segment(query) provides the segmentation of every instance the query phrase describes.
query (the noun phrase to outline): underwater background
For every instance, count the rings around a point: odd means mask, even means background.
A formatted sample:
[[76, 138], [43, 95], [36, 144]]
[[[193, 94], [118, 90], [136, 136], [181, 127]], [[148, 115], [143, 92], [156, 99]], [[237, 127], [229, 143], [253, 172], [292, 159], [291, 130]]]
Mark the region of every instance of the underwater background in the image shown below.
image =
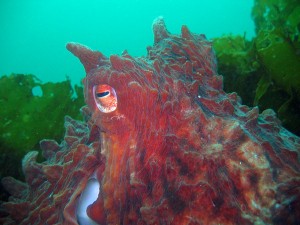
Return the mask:
[[[179, 33], [182, 24], [187, 25], [192, 33], [204, 33], [213, 43], [218, 62], [218, 73], [224, 76], [224, 88], [226, 92], [237, 92], [245, 105], [259, 106], [260, 111], [269, 108], [274, 109], [284, 126], [295, 134], [300, 135], [300, 43], [299, 39], [300, 19], [300, 3], [296, 0], [238, 0], [184, 1], [180, 0], [158, 1], [103, 1], [72, 1], [13, 0], [0, 2], [0, 28], [2, 32], [0, 39], [0, 135], [0, 178], [10, 175], [22, 180], [21, 160], [25, 153], [33, 149], [39, 149], [39, 141], [45, 138], [61, 141], [64, 131], [64, 116], [69, 115], [77, 119], [82, 119], [79, 110], [84, 104], [80, 81], [85, 75], [84, 69], [78, 62], [65, 48], [66, 43], [72, 41], [86, 44], [93, 49], [99, 49], [104, 55], [119, 54], [126, 49], [133, 56], [147, 55], [145, 46], [153, 44], [151, 24], [156, 17], [163, 16], [171, 33]], [[1, 199], [6, 199], [6, 194], [0, 186]]]
[[74, 1], [68, 0], [61, 1], [57, 0], [52, 1], [40, 0], [13, 0], [0, 2], [0, 24], [1, 30], [0, 43], [1, 47], [0, 58], [0, 75], [15, 73], [29, 73], [37, 75], [43, 81], [63, 81], [68, 75], [74, 82], [79, 83], [85, 73], [82, 67], [70, 55], [65, 49], [66, 43], [72, 41], [86, 44], [93, 49], [100, 49], [104, 55], [119, 54], [126, 49], [133, 56], [147, 55], [145, 47], [153, 44], [153, 37], [151, 25], [156, 17], [163, 16], [170, 31], [174, 33], [179, 33], [181, 25], [186, 24], [192, 32], [206, 34], [208, 38], [218, 37], [224, 34], [246, 34], [248, 40], [254, 36], [254, 24], [251, 18], [251, 10], [254, 0], [209, 0], [167, 0], [163, 1], [123, 0], [91, 0], [87, 1], [79, 0]]

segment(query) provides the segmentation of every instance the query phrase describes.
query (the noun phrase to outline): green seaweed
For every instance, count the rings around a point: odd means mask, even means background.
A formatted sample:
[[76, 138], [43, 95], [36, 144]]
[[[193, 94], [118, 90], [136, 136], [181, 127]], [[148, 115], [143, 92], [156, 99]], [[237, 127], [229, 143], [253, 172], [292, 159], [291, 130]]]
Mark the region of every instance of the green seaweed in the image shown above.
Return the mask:
[[297, 0], [256, 0], [252, 12], [252, 16], [256, 26], [256, 35], [250, 42], [241, 36], [235, 36], [229, 35], [214, 39], [213, 43], [216, 53], [218, 61], [218, 72], [224, 76], [224, 89], [229, 92], [236, 91], [242, 98], [245, 104], [255, 106], [259, 106], [262, 111], [270, 107], [276, 111], [284, 126], [291, 131], [299, 135], [300, 133], [300, 46], [300, 2]]
[[265, 67], [272, 80], [279, 86], [291, 94], [291, 90], [294, 89], [300, 93], [300, 59], [298, 54], [295, 50], [290, 42], [285, 40], [283, 35], [279, 30], [273, 29], [272, 31], [268, 31], [264, 30], [260, 31], [256, 39], [256, 45], [257, 53], [262, 63]]
[[245, 39], [245, 37], [241, 36], [226, 35], [218, 38], [213, 38], [213, 46], [216, 53], [217, 58], [218, 62], [218, 73], [224, 76], [224, 87], [227, 92], [238, 92], [242, 99], [245, 104], [252, 104], [252, 99], [254, 98], [255, 94], [254, 90], [259, 79], [259, 76], [255, 73], [260, 67], [259, 61], [255, 60], [255, 55], [253, 52], [253, 42]]
[[254, 101], [254, 105], [258, 105], [259, 101], [266, 93], [268, 89], [271, 84], [271, 80], [266, 76], [262, 76], [257, 85], [257, 87], [255, 93], [256, 93]]
[[[0, 114], [1, 122], [0, 130], [1, 134], [1, 143], [2, 143], [9, 148], [19, 149], [17, 150], [22, 154], [29, 149], [36, 148], [40, 140], [44, 138], [52, 138], [58, 140], [62, 137], [64, 129], [63, 126], [63, 119], [65, 115], [70, 115], [78, 119], [79, 115], [78, 109], [84, 104], [83, 101], [82, 90], [77, 90], [76, 94], [78, 98], [72, 98], [74, 91], [69, 80], [58, 83], [52, 83], [50, 82], [43, 84], [33, 75], [23, 75], [19, 74], [17, 75], [5, 76], [0, 78], [0, 100], [2, 107]], [[32, 89], [38, 86], [42, 89], [42, 96], [36, 96], [32, 93]]]
[[[80, 107], [84, 105], [83, 94], [83, 88], [78, 86], [73, 89], [70, 80], [57, 83], [50, 82], [43, 84], [38, 78], [33, 75], [13, 74], [9, 76], [4, 76], [0, 78], [0, 102], [1, 106], [0, 115], [0, 148], [1, 152], [0, 163], [0, 178], [8, 175], [16, 177], [20, 179], [21, 174], [21, 160], [26, 153], [33, 149], [39, 149], [39, 141], [45, 138], [61, 141], [64, 133], [64, 128], [63, 124], [65, 115], [69, 115], [77, 119], [81, 118], [79, 111]], [[35, 89], [40, 89], [40, 93], [33, 93]]]

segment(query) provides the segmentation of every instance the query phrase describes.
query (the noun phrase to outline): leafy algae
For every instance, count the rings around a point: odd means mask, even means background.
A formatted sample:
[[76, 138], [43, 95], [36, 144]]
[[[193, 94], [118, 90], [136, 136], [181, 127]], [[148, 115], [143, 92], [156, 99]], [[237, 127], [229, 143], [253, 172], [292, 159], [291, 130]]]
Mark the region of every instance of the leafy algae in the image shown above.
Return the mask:
[[218, 70], [220, 74], [224, 75], [224, 87], [226, 91], [237, 91], [242, 98], [245, 104], [250, 105], [259, 106], [262, 111], [270, 107], [276, 111], [284, 126], [291, 131], [299, 135], [300, 131], [300, 48], [299, 28], [300, 30], [300, 2], [295, 0], [256, 0], [252, 12], [252, 16], [256, 26], [256, 36], [250, 41], [241, 36], [235, 36], [229, 35], [214, 39], [213, 42], [218, 61]]
[[[21, 174], [21, 160], [26, 153], [33, 149], [39, 149], [39, 141], [45, 138], [60, 140], [63, 136], [64, 130], [63, 124], [65, 115], [69, 115], [75, 118], [81, 118], [78, 109], [84, 104], [82, 87], [76, 86], [73, 90], [70, 80], [57, 83], [50, 82], [43, 84], [38, 78], [33, 75], [13, 74], [9, 76], [4, 76], [0, 78], [0, 102], [1, 106], [0, 115], [0, 148], [1, 152], [0, 163], [0, 177], [8, 176], [8, 175], [20, 178]], [[40, 91], [40, 94], [34, 91], [37, 86]], [[78, 97], [72, 97], [75, 93]]]

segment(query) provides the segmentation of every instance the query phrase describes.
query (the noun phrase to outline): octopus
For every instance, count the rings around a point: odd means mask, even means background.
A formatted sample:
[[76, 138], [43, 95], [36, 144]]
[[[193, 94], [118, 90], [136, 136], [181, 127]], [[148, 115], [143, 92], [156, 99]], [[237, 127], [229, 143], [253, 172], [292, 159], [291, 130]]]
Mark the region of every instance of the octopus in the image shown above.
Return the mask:
[[153, 24], [154, 38], [154, 45], [147, 48], [147, 57], [131, 57], [126, 50], [120, 55], [105, 56], [99, 52], [77, 43], [68, 43], [66, 48], [79, 59], [85, 68], [86, 76], [83, 81], [86, 105], [81, 110], [84, 120], [79, 122], [67, 116], [65, 120], [66, 133], [61, 144], [53, 140], [41, 140], [40, 145], [45, 162], [37, 162], [38, 151], [31, 151], [23, 159], [22, 166], [26, 181], [22, 182], [10, 177], [3, 178], [2, 183], [11, 195], [8, 201], [2, 203], [0, 223], [8, 225], [46, 224], [85, 225], [127, 225], [132, 224], [143, 225], [264, 224], [300, 224], [300, 138], [283, 128], [274, 111], [269, 109], [259, 113], [258, 107], [245, 107], [236, 93], [226, 93], [223, 89], [223, 77], [217, 73], [216, 59], [211, 43], [204, 36], [191, 33], [186, 26], [182, 26], [181, 35], [174, 35], [169, 33], [162, 18], [157, 18]]

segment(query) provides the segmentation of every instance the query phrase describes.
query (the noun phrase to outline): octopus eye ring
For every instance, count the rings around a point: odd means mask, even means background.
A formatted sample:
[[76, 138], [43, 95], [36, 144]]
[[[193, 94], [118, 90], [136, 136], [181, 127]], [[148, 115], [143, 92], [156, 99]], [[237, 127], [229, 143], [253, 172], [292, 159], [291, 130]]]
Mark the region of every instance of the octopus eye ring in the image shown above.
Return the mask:
[[99, 110], [104, 113], [109, 113], [115, 111], [117, 108], [117, 96], [116, 92], [112, 86], [105, 84], [99, 84], [101, 85], [96, 85], [93, 87], [93, 91], [94, 99], [96, 105]]

